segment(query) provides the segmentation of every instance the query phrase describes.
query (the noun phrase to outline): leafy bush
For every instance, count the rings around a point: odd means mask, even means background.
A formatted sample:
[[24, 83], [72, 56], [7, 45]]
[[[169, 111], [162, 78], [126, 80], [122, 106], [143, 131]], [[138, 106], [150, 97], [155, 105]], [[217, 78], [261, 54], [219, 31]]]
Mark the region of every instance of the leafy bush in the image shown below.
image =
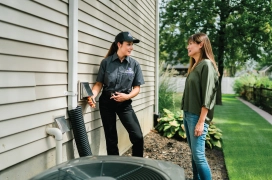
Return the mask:
[[211, 124], [209, 126], [208, 131], [208, 135], [207, 133], [205, 142], [206, 146], [207, 146], [212, 149], [213, 147], [221, 149], [222, 147], [222, 130], [221, 130], [215, 126], [213, 122], [211, 122]]
[[155, 129], [159, 132], [163, 133], [163, 136], [170, 138], [171, 138], [177, 134], [178, 134], [178, 136], [184, 139], [186, 139], [186, 135], [183, 123], [183, 115], [181, 111], [178, 111], [175, 113], [172, 112], [167, 109], [163, 109], [164, 113], [163, 117], [162, 117], [158, 119], [158, 123], [155, 127]]
[[[174, 113], [170, 111], [167, 109], [163, 109], [164, 113], [164, 116], [158, 119], [158, 123], [155, 127], [155, 128], [158, 132], [162, 133], [162, 135], [168, 138], [173, 138], [181, 137], [182, 139], [186, 139], [186, 134], [183, 121], [183, 114], [180, 110]], [[221, 144], [222, 138], [222, 131], [213, 124], [210, 124], [206, 138], [205, 143], [207, 147], [211, 148], [211, 149], [215, 147], [221, 149], [222, 147], [222, 142]]]
[[253, 86], [260, 87], [262, 85], [267, 88], [272, 88], [272, 81], [268, 78], [270, 77], [263, 77], [256, 75], [247, 74], [247, 75], [242, 76], [238, 78], [234, 81], [233, 89], [235, 93], [240, 95], [241, 97], [245, 92], [244, 86]]
[[252, 85], [256, 83], [257, 79], [258, 78], [254, 75], [247, 75], [249, 74], [242, 76], [238, 78], [234, 81], [233, 88], [233, 89], [235, 93], [240, 95], [241, 96], [245, 93], [244, 86], [247, 85], [251, 84]]
[[265, 76], [267, 77], [261, 77], [257, 78], [257, 80], [255, 84], [256, 87], [260, 87], [262, 85], [267, 88], [272, 88], [272, 81], [268, 78], [270, 77]]

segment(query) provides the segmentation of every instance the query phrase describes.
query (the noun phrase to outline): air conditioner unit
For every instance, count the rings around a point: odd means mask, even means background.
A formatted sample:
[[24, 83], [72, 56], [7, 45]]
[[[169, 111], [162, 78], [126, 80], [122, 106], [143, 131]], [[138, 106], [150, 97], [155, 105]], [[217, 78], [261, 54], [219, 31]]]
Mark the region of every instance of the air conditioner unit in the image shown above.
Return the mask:
[[134, 157], [120, 156], [87, 156], [71, 160], [61, 164], [53, 167], [39, 174], [30, 180], [185, 180], [185, 176], [184, 169], [179, 166], [167, 161], [149, 159], [147, 158]]

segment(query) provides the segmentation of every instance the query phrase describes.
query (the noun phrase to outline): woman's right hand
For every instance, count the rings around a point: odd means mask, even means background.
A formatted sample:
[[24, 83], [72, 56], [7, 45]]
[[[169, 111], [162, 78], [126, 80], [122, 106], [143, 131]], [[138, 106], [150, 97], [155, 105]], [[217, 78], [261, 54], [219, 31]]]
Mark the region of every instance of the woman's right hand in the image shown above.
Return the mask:
[[87, 101], [89, 105], [93, 108], [95, 108], [96, 107], [95, 102], [96, 104], [95, 98], [92, 96], [90, 96], [90, 98], [89, 96], [87, 100], [89, 101]]

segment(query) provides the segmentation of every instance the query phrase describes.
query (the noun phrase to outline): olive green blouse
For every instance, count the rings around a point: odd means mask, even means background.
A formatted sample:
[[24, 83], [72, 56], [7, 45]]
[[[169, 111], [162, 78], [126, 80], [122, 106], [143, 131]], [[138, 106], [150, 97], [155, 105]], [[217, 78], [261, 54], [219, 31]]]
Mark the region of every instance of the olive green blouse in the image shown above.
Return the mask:
[[213, 111], [215, 103], [216, 93], [218, 86], [219, 83], [218, 78], [218, 74], [213, 65], [211, 61], [207, 59], [205, 59], [198, 63], [194, 69], [190, 72], [186, 80], [185, 87], [182, 100], [181, 107], [182, 110], [198, 115], [200, 115], [202, 107], [206, 107], [208, 109], [208, 113], [205, 122], [209, 124], [212, 121], [213, 117]]

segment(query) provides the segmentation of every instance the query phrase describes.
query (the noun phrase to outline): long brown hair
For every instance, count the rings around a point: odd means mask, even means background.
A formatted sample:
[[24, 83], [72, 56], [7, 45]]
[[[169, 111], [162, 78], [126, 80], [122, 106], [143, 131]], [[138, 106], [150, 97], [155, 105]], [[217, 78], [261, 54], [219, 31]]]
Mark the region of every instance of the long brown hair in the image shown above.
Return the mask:
[[197, 64], [195, 64], [196, 62], [198, 63], [204, 59], [208, 59], [213, 63], [214, 67], [218, 73], [218, 75], [220, 75], [218, 71], [218, 69], [215, 61], [214, 56], [212, 49], [212, 47], [210, 41], [208, 37], [205, 33], [196, 33], [188, 38], [188, 45], [191, 42], [197, 43], [198, 44], [203, 43], [203, 47], [202, 45], [200, 56], [198, 60], [193, 59], [195, 58], [190, 57], [190, 62], [188, 70], [188, 74], [192, 71]]
[[[107, 58], [107, 57], [112, 55], [118, 51], [118, 47], [117, 44], [118, 42], [113, 42], [105, 57], [103, 58]], [[119, 42], [119, 43], [123, 44], [123, 42]]]

